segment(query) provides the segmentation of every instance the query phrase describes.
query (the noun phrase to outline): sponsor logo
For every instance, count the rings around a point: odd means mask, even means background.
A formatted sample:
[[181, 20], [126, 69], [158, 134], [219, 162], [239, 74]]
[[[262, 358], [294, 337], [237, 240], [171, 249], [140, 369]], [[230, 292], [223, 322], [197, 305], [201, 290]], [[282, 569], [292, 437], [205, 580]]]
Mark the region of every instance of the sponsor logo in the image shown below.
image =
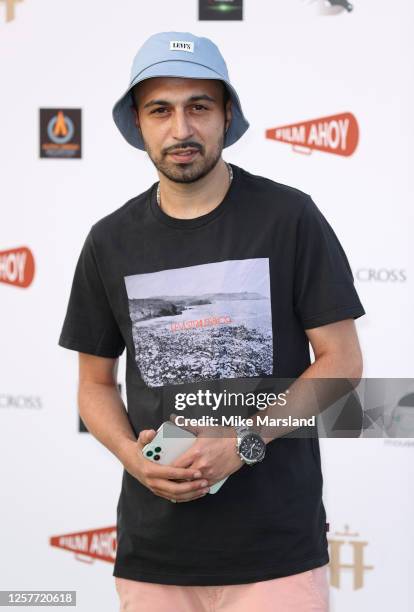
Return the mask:
[[170, 45], [169, 48], [170, 50], [174, 50], [190, 52], [194, 52], [194, 42], [190, 41], [170, 41]]
[[385, 439], [384, 441], [384, 445], [389, 446], [398, 447], [413, 448], [414, 450], [414, 440], [406, 439]]
[[43, 405], [40, 397], [36, 396], [17, 395], [3, 394], [0, 393], [0, 408], [7, 409], [7, 408], [18, 409], [26, 409], [37, 410], [42, 409]]
[[294, 151], [301, 153], [311, 154], [312, 150], [316, 150], [342, 156], [349, 156], [353, 154], [356, 149], [359, 138], [359, 129], [357, 121], [355, 117], [351, 112], [339, 114], [282, 126], [265, 130], [265, 134], [266, 138], [285, 143], [291, 144]]
[[358, 281], [365, 282], [376, 282], [383, 283], [387, 282], [398, 283], [407, 282], [407, 273], [405, 269], [396, 269], [382, 268], [378, 269], [368, 268], [361, 268], [355, 271], [355, 277]]
[[109, 527], [54, 536], [50, 537], [49, 542], [51, 546], [72, 552], [77, 560], [91, 562], [91, 558], [113, 563], [116, 556], [116, 548], [117, 544], [116, 537], [116, 526]]
[[14, 249], [10, 249], [5, 251], [0, 251], [0, 282], [23, 288], [27, 288], [32, 283], [35, 270], [35, 264], [33, 255], [29, 248], [25, 247], [19, 247]]
[[[373, 569], [375, 566], [365, 564], [365, 558], [367, 541], [358, 540], [360, 534], [350, 532], [348, 525], [345, 525], [344, 532], [334, 532], [332, 536], [328, 539], [329, 543], [330, 569], [330, 585], [338, 589], [342, 588], [342, 582], [343, 574], [351, 571], [352, 577], [353, 590], [358, 590], [364, 587], [365, 572]], [[347, 552], [351, 549], [351, 562], [343, 562], [344, 553], [349, 560]]]
[[4, 2], [5, 3], [6, 13], [6, 22], [9, 22], [15, 19], [15, 5], [17, 2], [21, 2], [24, 0], [0, 0], [0, 2]]
[[81, 109], [40, 109], [40, 158], [81, 158]]
[[243, 20], [243, 0], [199, 0], [199, 20]]
[[336, 15], [345, 12], [351, 13], [354, 7], [352, 3], [347, 0], [310, 0], [307, 4], [312, 4], [316, 6], [320, 15]]

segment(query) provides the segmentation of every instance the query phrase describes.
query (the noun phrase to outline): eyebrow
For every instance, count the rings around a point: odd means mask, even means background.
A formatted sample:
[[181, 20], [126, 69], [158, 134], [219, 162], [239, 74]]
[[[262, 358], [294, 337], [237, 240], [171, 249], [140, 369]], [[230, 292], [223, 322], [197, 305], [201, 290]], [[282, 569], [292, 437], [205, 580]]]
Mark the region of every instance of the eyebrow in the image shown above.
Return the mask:
[[[216, 102], [215, 98], [212, 97], [206, 94], [202, 94], [198, 95], [194, 95], [187, 99], [187, 102], [193, 102], [201, 100], [211, 101], [212, 102]], [[171, 102], [166, 100], [158, 99], [154, 99], [156, 100], [151, 100], [144, 105], [143, 108], [152, 107], [150, 106], [159, 105], [165, 105], [167, 106], [171, 104]]]

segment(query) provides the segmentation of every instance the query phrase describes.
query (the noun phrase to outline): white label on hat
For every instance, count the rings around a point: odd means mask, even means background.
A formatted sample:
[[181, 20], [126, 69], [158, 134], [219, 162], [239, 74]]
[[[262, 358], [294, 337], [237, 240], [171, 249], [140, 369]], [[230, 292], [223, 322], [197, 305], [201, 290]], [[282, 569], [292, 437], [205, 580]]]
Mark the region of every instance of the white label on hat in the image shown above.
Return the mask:
[[170, 43], [169, 50], [173, 50], [190, 52], [194, 52], [194, 42], [190, 41], [170, 41]]

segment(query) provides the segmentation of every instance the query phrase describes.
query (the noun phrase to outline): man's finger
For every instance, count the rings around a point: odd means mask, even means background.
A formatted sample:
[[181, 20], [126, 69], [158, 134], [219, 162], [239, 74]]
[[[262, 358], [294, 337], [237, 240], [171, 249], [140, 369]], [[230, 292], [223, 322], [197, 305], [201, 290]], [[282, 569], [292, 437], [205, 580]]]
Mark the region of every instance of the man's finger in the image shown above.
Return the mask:
[[192, 447], [187, 450], [174, 460], [171, 464], [173, 467], [182, 468], [187, 468], [191, 466], [196, 460], [200, 458], [200, 449]]
[[183, 467], [177, 467], [170, 465], [160, 465], [148, 460], [149, 466], [148, 464], [146, 474], [148, 478], [152, 478], [170, 480], [181, 480], [186, 481], [194, 479], [198, 479], [202, 477], [201, 470]]
[[142, 430], [139, 434], [139, 436], [137, 442], [141, 449], [147, 444], [152, 441], [152, 440], [155, 436], [157, 432], [155, 430], [151, 429], [149, 430]]
[[193, 501], [197, 499], [199, 499], [206, 496], [208, 492], [204, 492], [204, 493], [195, 496], [184, 498], [186, 499], [177, 499], [176, 502], [179, 503], [183, 503]]
[[180, 499], [189, 495], [200, 494], [209, 488], [207, 479], [201, 479], [201, 480], [178, 483], [171, 481], [159, 479], [154, 479], [151, 483], [151, 489], [160, 493], [164, 496], [175, 499]]

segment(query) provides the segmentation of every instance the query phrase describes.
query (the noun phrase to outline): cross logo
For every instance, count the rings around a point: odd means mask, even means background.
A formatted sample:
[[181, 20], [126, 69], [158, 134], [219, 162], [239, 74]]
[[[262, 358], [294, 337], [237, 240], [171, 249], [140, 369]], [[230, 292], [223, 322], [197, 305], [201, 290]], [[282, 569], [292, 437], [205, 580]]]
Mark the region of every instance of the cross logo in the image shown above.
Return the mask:
[[24, 0], [0, 0], [0, 2], [5, 2], [6, 6], [6, 22], [8, 22], [14, 20], [15, 16], [15, 3], [17, 2], [21, 2]]

